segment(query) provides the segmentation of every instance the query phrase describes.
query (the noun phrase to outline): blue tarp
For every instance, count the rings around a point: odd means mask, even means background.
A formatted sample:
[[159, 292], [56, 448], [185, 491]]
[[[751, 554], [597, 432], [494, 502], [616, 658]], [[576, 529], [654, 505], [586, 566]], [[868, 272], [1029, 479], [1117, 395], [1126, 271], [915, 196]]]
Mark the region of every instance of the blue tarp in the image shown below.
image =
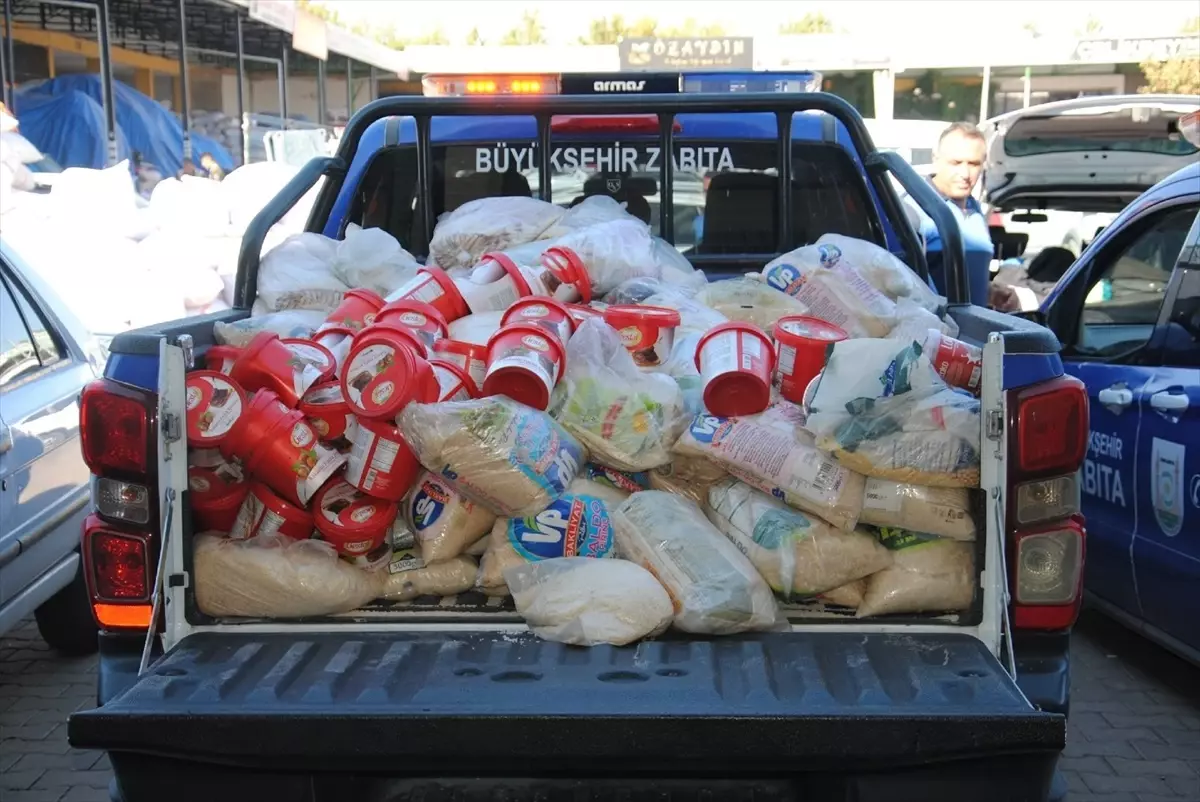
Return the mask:
[[[40, 150], [64, 166], [102, 168], [106, 166], [102, 84], [98, 75], [64, 75], [27, 86], [16, 93], [15, 110], [22, 134]], [[132, 151], [139, 151], [144, 159], [158, 167], [165, 176], [174, 176], [183, 165], [183, 129], [175, 116], [157, 102], [124, 83], [113, 80], [116, 109], [118, 159], [129, 158]], [[208, 152], [226, 172], [234, 168], [233, 159], [223, 146], [208, 137], [193, 133], [191, 137], [194, 160], [198, 163], [200, 154]]]

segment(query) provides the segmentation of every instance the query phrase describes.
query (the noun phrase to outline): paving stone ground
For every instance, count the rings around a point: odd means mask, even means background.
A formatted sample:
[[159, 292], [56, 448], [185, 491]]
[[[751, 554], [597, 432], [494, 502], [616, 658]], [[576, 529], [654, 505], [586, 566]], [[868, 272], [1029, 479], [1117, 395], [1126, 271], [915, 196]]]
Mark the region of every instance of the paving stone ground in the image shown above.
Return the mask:
[[[1071, 789], [1070, 802], [1200, 802], [1200, 671], [1098, 614], [1086, 611], [1074, 635], [1072, 705], [1067, 746], [1061, 765]], [[0, 802], [106, 802], [111, 770], [103, 753], [70, 749], [66, 740], [66, 717], [73, 711], [94, 706], [96, 658], [69, 659], [57, 656], [41, 641], [31, 620], [0, 640]]]

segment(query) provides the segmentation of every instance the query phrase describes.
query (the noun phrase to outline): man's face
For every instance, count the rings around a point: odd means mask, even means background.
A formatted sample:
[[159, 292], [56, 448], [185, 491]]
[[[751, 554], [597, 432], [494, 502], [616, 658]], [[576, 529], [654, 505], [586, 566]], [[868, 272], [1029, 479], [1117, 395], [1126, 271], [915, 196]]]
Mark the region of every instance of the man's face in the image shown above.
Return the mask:
[[935, 160], [934, 184], [943, 195], [952, 200], [961, 201], [968, 197], [978, 181], [982, 172], [985, 156], [985, 146], [983, 140], [955, 132], [949, 135], [940, 143]]

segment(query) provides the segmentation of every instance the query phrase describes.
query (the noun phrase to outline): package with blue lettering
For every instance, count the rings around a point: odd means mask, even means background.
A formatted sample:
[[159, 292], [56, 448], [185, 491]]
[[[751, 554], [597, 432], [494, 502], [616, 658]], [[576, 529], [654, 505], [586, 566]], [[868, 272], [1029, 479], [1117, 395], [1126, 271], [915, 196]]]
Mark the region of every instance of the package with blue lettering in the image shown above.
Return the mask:
[[459, 556], [469, 547], [485, 536], [495, 522], [496, 516], [483, 506], [462, 497], [446, 480], [426, 471], [420, 477], [401, 505], [401, 514], [414, 535], [423, 560], [427, 564], [443, 562]]
[[476, 586], [488, 595], [508, 595], [504, 574], [505, 570], [528, 562], [561, 557], [607, 558], [613, 556], [614, 537], [608, 504], [602, 498], [568, 493], [551, 502], [546, 508], [531, 516], [498, 519], [492, 529], [487, 550], [481, 561]]
[[494, 514], [509, 518], [536, 515], [565, 492], [587, 458], [583, 446], [547, 414], [523, 405], [502, 395], [466, 401], [407, 405], [396, 421], [421, 464], [468, 500], [481, 505]]

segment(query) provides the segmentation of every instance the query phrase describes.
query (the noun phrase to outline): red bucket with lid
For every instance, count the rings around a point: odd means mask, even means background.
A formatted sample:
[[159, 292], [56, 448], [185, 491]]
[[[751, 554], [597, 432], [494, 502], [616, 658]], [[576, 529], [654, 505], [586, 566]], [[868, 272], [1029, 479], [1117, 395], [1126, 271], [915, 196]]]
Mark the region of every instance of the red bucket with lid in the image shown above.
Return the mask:
[[588, 319], [603, 317], [604, 312], [587, 305], [570, 303], [566, 305], [576, 325], [576, 328]]
[[351, 289], [345, 293], [341, 302], [327, 318], [320, 331], [327, 331], [328, 327], [343, 328], [353, 331], [358, 331], [373, 323], [376, 315], [385, 304], [384, 299], [369, 289]]
[[448, 326], [442, 314], [432, 305], [410, 299], [403, 299], [386, 304], [377, 316], [375, 324], [389, 323], [403, 326], [413, 331], [424, 344], [423, 352], [429, 351], [437, 340], [448, 337]]
[[309, 363], [308, 359], [299, 357], [287, 343], [272, 332], [264, 331], [255, 336], [234, 362], [230, 375], [248, 392], [260, 389], [269, 389], [276, 393], [284, 404], [291, 408], [295, 407], [305, 392], [321, 379], [321, 370]]
[[249, 485], [241, 474], [226, 465], [217, 468], [188, 467], [189, 499], [198, 532], [211, 530], [227, 533], [231, 531], [241, 506], [249, 490]]
[[492, 311], [503, 311], [521, 298], [532, 295], [532, 290], [520, 267], [505, 253], [490, 252], [482, 255], [479, 263], [473, 268], [469, 277], [457, 280], [455, 284], [470, 310], [474, 314]]
[[450, 322], [470, 314], [470, 310], [451, 277], [441, 268], [434, 266], [419, 267], [416, 275], [410, 280], [387, 296], [387, 302], [408, 299], [428, 304], [437, 309], [446, 322]]
[[638, 367], [648, 368], [660, 366], [669, 360], [674, 344], [674, 334], [682, 319], [677, 310], [664, 307], [632, 305], [616, 305], [607, 307], [603, 313], [605, 322], [617, 331], [624, 346]]
[[545, 329], [555, 335], [561, 343], [566, 344], [575, 330], [576, 324], [567, 306], [551, 298], [541, 297], [527, 297], [519, 300], [509, 307], [501, 319], [501, 327], [512, 324], [532, 324]]
[[585, 264], [576, 252], [570, 248], [561, 246], [553, 246], [545, 251], [541, 258], [542, 264], [555, 281], [548, 281], [545, 275], [543, 280], [550, 295], [563, 302], [576, 302], [582, 300], [582, 304], [590, 304], [592, 299], [591, 281]]
[[214, 345], [208, 349], [205, 359], [206, 368], [211, 371], [215, 371], [227, 375], [231, 372], [233, 363], [240, 353], [241, 349], [226, 345]]
[[722, 417], [731, 417], [758, 414], [770, 405], [771, 380], [774, 364], [774, 346], [770, 339], [754, 325], [740, 322], [726, 322], [711, 329], [698, 340], [695, 361], [703, 382], [703, 399], [705, 407], [711, 414]]
[[453, 363], [435, 359], [430, 362], [441, 389], [438, 401], [458, 401], [472, 399], [478, 397], [478, 387], [466, 371]]
[[540, 327], [528, 324], [503, 326], [488, 342], [488, 366], [482, 391], [483, 396], [504, 395], [529, 407], [543, 411], [548, 407], [553, 389], [566, 368], [566, 349], [557, 338]]
[[315, 430], [300, 411], [293, 409], [266, 431], [258, 445], [246, 457], [245, 466], [250, 474], [267, 485], [284, 499], [301, 507], [305, 506], [324, 482], [345, 464], [348, 457], [321, 444]]
[[337, 372], [337, 362], [329, 349], [322, 345], [313, 341], [299, 338], [286, 338], [281, 340], [292, 352], [295, 358], [319, 371], [319, 376], [312, 386], [335, 379]]
[[392, 419], [410, 402], [431, 403], [437, 400], [441, 388], [426, 358], [416, 355], [414, 345], [415, 335], [406, 327], [385, 323], [368, 328], [356, 337], [341, 376], [341, 385], [345, 399], [360, 421], [364, 418]]
[[293, 410], [282, 403], [276, 394], [269, 390], [264, 389], [256, 392], [250, 399], [243, 414], [242, 421], [235, 434], [224, 441], [220, 447], [221, 453], [228, 459], [248, 456], [252, 454], [268, 431]]
[[321, 440], [336, 445], [343, 445], [339, 441], [352, 441], [356, 422], [353, 412], [345, 399], [340, 382], [330, 381], [313, 387], [301, 400], [299, 408], [313, 426]]
[[247, 404], [245, 391], [235, 379], [215, 371], [195, 371], [188, 374], [185, 383], [186, 428], [188, 445], [192, 448], [202, 449], [221, 448], [237, 436], [237, 430], [246, 411]]
[[456, 365], [466, 371], [474, 383], [477, 390], [482, 387], [486, 375], [487, 355], [487, 346], [451, 339], [443, 339], [434, 344], [433, 353], [436, 359]]
[[230, 538], [240, 539], [277, 534], [297, 540], [309, 539], [313, 533], [313, 516], [305, 509], [290, 503], [279, 496], [264, 483], [256, 481], [249, 483], [248, 491], [238, 511], [230, 532]]
[[216, 468], [226, 464], [226, 459], [221, 453], [219, 449], [189, 448], [187, 452], [187, 463], [189, 467]]
[[980, 383], [982, 372], [982, 349], [957, 339], [948, 336], [935, 329], [930, 329], [924, 341], [923, 346], [939, 376], [949, 385], [967, 390], [977, 395], [980, 391]]
[[363, 492], [375, 497], [399, 502], [413, 485], [421, 469], [420, 464], [397, 427], [389, 421], [364, 419], [359, 421], [354, 443], [345, 474], [345, 480]]
[[805, 390], [814, 377], [823, 369], [830, 344], [847, 339], [847, 333], [841, 328], [815, 317], [796, 315], [790, 315], [779, 318], [774, 327], [774, 334], [781, 393], [785, 399], [797, 404], [803, 404]]
[[398, 511], [395, 503], [367, 496], [343, 479], [336, 479], [326, 484], [314, 499], [314, 525], [321, 539], [331, 544], [340, 555], [351, 558], [366, 557], [386, 546], [390, 552], [388, 534]]

